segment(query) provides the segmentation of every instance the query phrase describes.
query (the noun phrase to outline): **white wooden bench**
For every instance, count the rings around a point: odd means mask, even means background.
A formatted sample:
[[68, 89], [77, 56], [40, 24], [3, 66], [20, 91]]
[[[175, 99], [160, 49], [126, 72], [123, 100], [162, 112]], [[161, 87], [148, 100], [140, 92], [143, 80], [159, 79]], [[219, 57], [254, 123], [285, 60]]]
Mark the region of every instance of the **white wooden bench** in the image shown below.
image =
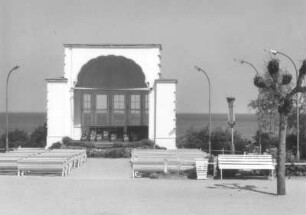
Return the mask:
[[18, 169], [18, 160], [23, 158], [21, 157], [0, 157], [0, 171], [2, 172], [6, 172], [17, 173]]
[[80, 166], [86, 162], [87, 158], [86, 150], [78, 149], [54, 149], [50, 151], [47, 152], [51, 152], [48, 154], [59, 154], [60, 156], [61, 152], [63, 154], [70, 154], [75, 157], [74, 158], [76, 163], [76, 166], [74, 167], [78, 167]]
[[67, 175], [69, 171], [70, 166], [69, 159], [65, 158], [52, 158], [32, 157], [28, 157], [30, 158], [26, 158], [19, 160], [18, 161], [18, 176], [23, 176], [25, 172], [26, 173], [53, 174], [59, 174], [63, 177]]
[[67, 175], [73, 168], [77, 168], [85, 162], [87, 158], [86, 154], [86, 150], [61, 149], [51, 150], [47, 150], [39, 148], [21, 148], [14, 151], [9, 152], [0, 154], [0, 172], [12, 172], [16, 173], [21, 176], [25, 173], [42, 173], [46, 174], [50, 173], [55, 174], [53, 173], [59, 174], [63, 176]]
[[168, 161], [165, 160], [165, 159], [157, 157], [156, 158], [152, 157], [147, 158], [141, 157], [137, 157], [139, 158], [135, 158], [132, 163], [132, 172], [133, 178], [136, 177], [137, 173], [142, 172], [167, 172], [168, 170]]
[[273, 178], [273, 172], [275, 168], [275, 164], [273, 162], [272, 155], [227, 155], [223, 154], [225, 155], [218, 155], [218, 166], [220, 170], [221, 174], [221, 181], [223, 178], [223, 170], [253, 170], [271, 170], [271, 175]]
[[76, 168], [77, 162], [74, 156], [70, 155], [55, 154], [43, 153], [44, 154], [39, 154], [34, 156], [28, 157], [33, 159], [48, 160], [57, 160], [55, 159], [61, 160], [61, 159], [66, 161], [67, 165], [66, 175], [71, 172], [72, 169]]
[[56, 153], [46, 152], [48, 153], [44, 153], [37, 155], [31, 157], [47, 158], [61, 158], [66, 159], [71, 163], [71, 167], [70, 170], [78, 167], [81, 161], [80, 162], [80, 158], [77, 154], [69, 153]]
[[11, 152], [1, 153], [0, 156], [0, 172], [7, 172], [18, 173], [18, 160], [31, 156], [34, 153], [30, 152], [19, 152], [13, 151]]
[[142, 149], [141, 150], [135, 149], [132, 152], [131, 160], [132, 168], [132, 174], [134, 178], [138, 172], [165, 172], [165, 173], [174, 171], [179, 172], [185, 170], [191, 169], [196, 167], [196, 159], [206, 159], [206, 154], [199, 150], [195, 149], [187, 150], [189, 149], [177, 150], [154, 150], [150, 149], [146, 150]]

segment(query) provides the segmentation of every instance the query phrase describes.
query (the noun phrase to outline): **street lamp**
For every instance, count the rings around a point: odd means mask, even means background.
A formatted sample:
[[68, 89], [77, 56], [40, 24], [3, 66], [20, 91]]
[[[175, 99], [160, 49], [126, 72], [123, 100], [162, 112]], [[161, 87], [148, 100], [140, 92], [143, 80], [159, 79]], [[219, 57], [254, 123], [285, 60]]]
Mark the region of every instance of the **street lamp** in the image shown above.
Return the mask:
[[[259, 110], [258, 117], [258, 121], [259, 137], [259, 141], [258, 139], [259, 145], [259, 150], [260, 154], [262, 153], [261, 136], [261, 122], [260, 124], [261, 116], [261, 109], [260, 94], [260, 90], [258, 90], [258, 112]], [[246, 64], [252, 67], [256, 73], [257, 76], [261, 76], [260, 75], [258, 71], [255, 66], [251, 63], [247, 61], [240, 59], [235, 59], [233, 60], [242, 64]]]
[[[297, 126], [297, 150], [296, 157], [297, 161], [300, 161], [300, 137], [299, 132], [300, 134], [299, 127], [299, 95], [297, 92], [296, 97], [296, 108]], [[296, 81], [298, 81], [298, 70], [295, 63], [294, 63], [293, 59], [286, 54], [282, 52], [271, 49], [265, 49], [263, 50], [272, 53], [274, 55], [280, 54], [281, 55], [287, 58], [293, 64], [296, 74]]]
[[203, 72], [207, 79], [209, 86], [209, 155], [211, 155], [211, 83], [208, 75], [204, 70], [197, 66], [195, 66], [195, 69], [199, 71], [199, 72]]
[[8, 151], [9, 141], [8, 135], [9, 131], [8, 124], [8, 88], [9, 80], [11, 73], [19, 68], [19, 66], [16, 66], [12, 68], [9, 72], [7, 77], [6, 86], [6, 144], [5, 148], [6, 146], [5, 150], [6, 152]]
[[247, 61], [240, 59], [235, 59], [233, 60], [242, 64], [247, 64], [253, 68], [257, 75], [260, 75], [258, 71], [254, 65]]

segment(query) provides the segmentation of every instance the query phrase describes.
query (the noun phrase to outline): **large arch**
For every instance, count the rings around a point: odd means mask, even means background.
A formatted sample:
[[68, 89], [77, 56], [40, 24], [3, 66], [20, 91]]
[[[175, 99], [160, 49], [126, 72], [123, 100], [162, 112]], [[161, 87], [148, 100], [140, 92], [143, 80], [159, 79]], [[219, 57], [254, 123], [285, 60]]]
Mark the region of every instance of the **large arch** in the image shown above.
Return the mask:
[[78, 76], [76, 87], [94, 88], [113, 89], [143, 88], [147, 87], [145, 81], [145, 76], [143, 72], [141, 67], [132, 60], [122, 56], [108, 55], [106, 56], [100, 56], [96, 58], [89, 60], [81, 69]]
[[132, 60], [122, 56], [109, 55], [105, 56], [100, 56], [92, 59], [82, 66], [78, 76], [74, 92], [74, 124], [82, 127], [82, 140], [94, 141], [109, 140], [112, 135], [122, 140], [126, 137], [130, 140], [135, 138], [135, 140], [148, 138], [148, 88], [145, 82], [145, 76], [141, 67]]

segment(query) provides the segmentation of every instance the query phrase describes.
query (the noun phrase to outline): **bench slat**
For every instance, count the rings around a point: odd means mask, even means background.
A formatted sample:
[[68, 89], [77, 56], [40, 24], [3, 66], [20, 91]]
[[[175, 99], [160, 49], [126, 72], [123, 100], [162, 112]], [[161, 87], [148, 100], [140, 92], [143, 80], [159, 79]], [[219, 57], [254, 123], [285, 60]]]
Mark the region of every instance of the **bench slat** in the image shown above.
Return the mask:
[[270, 170], [272, 171], [272, 173], [275, 168], [275, 166], [273, 162], [272, 155], [219, 155], [218, 158], [218, 166], [221, 171], [221, 180], [222, 178], [222, 171], [225, 169], [249, 170]]

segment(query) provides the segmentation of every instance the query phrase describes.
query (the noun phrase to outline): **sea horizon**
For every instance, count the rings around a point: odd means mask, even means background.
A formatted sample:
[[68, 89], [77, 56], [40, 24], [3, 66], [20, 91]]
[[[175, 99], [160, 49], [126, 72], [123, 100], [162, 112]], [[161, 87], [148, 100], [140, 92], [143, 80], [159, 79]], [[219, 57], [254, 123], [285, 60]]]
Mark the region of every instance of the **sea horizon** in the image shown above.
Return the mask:
[[[9, 129], [12, 130], [18, 129], [30, 133], [36, 128], [46, 122], [47, 116], [47, 112], [9, 112]], [[180, 137], [186, 134], [189, 129], [198, 130], [205, 128], [209, 125], [209, 113], [194, 113], [178, 112], [177, 115], [177, 137]], [[236, 124], [234, 129], [240, 133], [244, 137], [250, 139], [255, 135], [258, 126], [257, 121], [256, 115], [252, 113], [236, 113]], [[212, 129], [217, 128], [228, 129], [227, 118], [227, 113], [211, 113], [211, 123]], [[0, 135], [5, 133], [5, 112], [0, 112]]]

